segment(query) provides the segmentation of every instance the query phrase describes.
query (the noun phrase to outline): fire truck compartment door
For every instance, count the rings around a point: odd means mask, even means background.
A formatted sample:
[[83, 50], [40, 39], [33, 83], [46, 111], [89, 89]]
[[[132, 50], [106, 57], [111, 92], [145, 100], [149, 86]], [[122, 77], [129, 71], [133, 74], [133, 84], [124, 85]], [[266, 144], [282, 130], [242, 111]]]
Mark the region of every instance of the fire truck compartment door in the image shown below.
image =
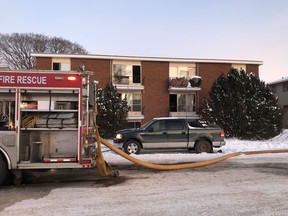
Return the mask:
[[[15, 135], [5, 135], [3, 136], [2, 137], [2, 141], [3, 145], [8, 146], [6, 147], [11, 147], [15, 146]], [[0, 136], [1, 138], [1, 134]]]

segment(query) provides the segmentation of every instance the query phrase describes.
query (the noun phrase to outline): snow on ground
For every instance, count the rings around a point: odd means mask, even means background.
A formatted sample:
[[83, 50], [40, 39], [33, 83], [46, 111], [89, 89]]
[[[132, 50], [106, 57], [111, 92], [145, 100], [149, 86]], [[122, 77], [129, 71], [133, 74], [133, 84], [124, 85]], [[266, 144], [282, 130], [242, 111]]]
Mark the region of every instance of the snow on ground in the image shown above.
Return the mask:
[[[232, 210], [234, 215], [282, 215], [286, 210], [287, 206], [284, 198], [288, 193], [287, 186], [287, 177], [283, 175], [263, 177], [264, 173], [256, 172], [252, 169], [244, 169], [245, 175], [240, 176], [238, 169], [224, 167], [222, 171], [211, 171], [207, 169], [195, 171], [149, 172], [145, 170], [122, 170], [119, 176], [126, 180], [120, 184], [103, 187], [93, 184], [81, 185], [76, 183], [71, 188], [69, 185], [51, 190], [49, 194], [38, 199], [34, 198], [23, 200], [5, 208], [0, 214], [5, 216], [18, 215], [107, 215], [220, 215], [231, 215]], [[221, 156], [228, 153], [248, 151], [276, 149], [288, 149], [288, 129], [273, 139], [265, 141], [242, 141], [235, 139], [226, 139], [226, 146], [221, 148], [223, 152], [212, 154], [192, 154], [182, 150], [153, 153], [146, 151], [139, 155], [133, 155], [139, 159], [153, 163], [159, 163], [163, 164], [201, 161]], [[105, 160], [114, 165], [121, 164], [128, 165], [132, 163], [103, 147]], [[242, 155], [236, 159], [228, 159], [237, 161], [244, 157], [260, 157], [257, 155]], [[278, 154], [267, 154], [264, 159], [274, 157]], [[207, 184], [206, 179], [214, 183]], [[276, 197], [275, 203], [271, 197]]]
[[[222, 156], [226, 154], [237, 152], [254, 151], [277, 149], [288, 149], [288, 130], [284, 130], [281, 134], [271, 139], [263, 141], [249, 141], [234, 139], [226, 139], [226, 146], [221, 147], [222, 153], [216, 153], [220, 149], [215, 148], [214, 150], [215, 154], [208, 154], [204, 153], [200, 154], [187, 154], [188, 150], [142, 150], [140, 155], [133, 155], [134, 158], [152, 163], [171, 164], [176, 163], [180, 163], [195, 162], [212, 159]], [[112, 164], [131, 164], [133, 163], [124, 158], [114, 153], [105, 147], [103, 148], [104, 156], [106, 161]]]
[[247, 141], [235, 139], [226, 139], [227, 143], [227, 145], [226, 146], [222, 148], [224, 153], [229, 153], [241, 151], [241, 152], [248, 151], [268, 150], [275, 149], [288, 149], [288, 130], [284, 130], [281, 134], [269, 140], [263, 141]]

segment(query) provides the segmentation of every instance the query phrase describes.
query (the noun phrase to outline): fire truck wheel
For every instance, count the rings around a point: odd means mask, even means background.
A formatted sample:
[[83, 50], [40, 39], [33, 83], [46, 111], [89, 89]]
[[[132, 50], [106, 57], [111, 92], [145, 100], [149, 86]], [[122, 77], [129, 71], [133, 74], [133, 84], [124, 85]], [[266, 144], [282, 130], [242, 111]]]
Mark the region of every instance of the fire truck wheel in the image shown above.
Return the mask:
[[7, 177], [8, 171], [7, 164], [2, 155], [0, 153], [0, 185], [2, 185], [2, 184]]
[[124, 147], [124, 151], [128, 154], [139, 154], [141, 149], [140, 143], [138, 141], [134, 140], [129, 140], [125, 143]]
[[212, 147], [211, 143], [205, 140], [199, 140], [201, 141], [197, 141], [195, 145], [195, 149], [196, 153], [204, 153], [202, 152], [211, 153], [212, 151]]

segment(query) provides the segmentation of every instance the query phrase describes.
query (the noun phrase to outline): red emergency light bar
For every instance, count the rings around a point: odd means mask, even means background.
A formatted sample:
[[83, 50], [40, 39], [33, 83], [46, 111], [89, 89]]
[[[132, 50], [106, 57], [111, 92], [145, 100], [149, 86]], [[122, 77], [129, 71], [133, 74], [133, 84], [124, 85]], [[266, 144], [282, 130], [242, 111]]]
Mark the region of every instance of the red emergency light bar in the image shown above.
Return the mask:
[[69, 76], [68, 75], [67, 80], [71, 81], [75, 81], [76, 79], [76, 77], [74, 76]]

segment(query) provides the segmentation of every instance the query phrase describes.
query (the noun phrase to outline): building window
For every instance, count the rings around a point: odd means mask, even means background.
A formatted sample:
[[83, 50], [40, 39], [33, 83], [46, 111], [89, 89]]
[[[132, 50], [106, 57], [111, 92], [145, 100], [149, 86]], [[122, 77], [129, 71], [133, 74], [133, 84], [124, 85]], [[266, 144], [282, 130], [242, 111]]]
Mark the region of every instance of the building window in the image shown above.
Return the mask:
[[271, 86], [271, 89], [272, 93], [275, 93], [273, 94], [277, 93], [277, 87], [275, 86]]
[[122, 93], [122, 99], [124, 99], [126, 97], [128, 104], [130, 107], [130, 112], [140, 112], [142, 111], [141, 106], [142, 108], [142, 95], [139, 93]]
[[170, 94], [170, 112], [195, 112], [196, 108], [195, 107], [195, 95], [193, 94]]
[[141, 83], [141, 79], [140, 66], [136, 65], [133, 65], [132, 67], [133, 79], [133, 83]]
[[127, 122], [126, 127], [127, 128], [140, 128], [141, 126], [141, 122]]
[[113, 74], [114, 84], [123, 84], [127, 85], [132, 84], [140, 84], [141, 82], [141, 66], [139, 65], [131, 65], [117, 64], [113, 64]]
[[169, 76], [170, 78], [181, 77], [189, 78], [196, 75], [196, 64], [190, 63], [170, 63], [169, 66]]
[[54, 62], [53, 65], [53, 71], [60, 71], [61, 69], [61, 65], [60, 64], [62, 63]]
[[239, 71], [242, 70], [246, 71], [246, 65], [244, 64], [232, 64], [232, 68], [239, 70]]
[[53, 62], [53, 67], [52, 65], [53, 71], [70, 71], [70, 63]]
[[283, 86], [283, 91], [286, 92], [288, 91], [288, 83], [284, 83]]

